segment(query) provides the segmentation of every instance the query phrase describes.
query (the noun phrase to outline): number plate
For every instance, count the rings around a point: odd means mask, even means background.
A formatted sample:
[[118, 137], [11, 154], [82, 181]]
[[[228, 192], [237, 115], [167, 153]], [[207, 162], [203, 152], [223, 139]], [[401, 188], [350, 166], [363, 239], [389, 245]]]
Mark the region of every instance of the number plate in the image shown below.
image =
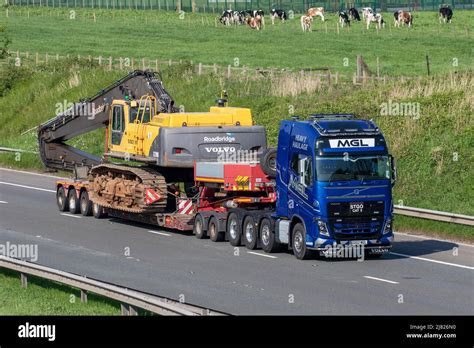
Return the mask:
[[359, 214], [363, 213], [364, 207], [364, 202], [353, 202], [349, 204], [349, 207], [351, 214]]
[[350, 241], [350, 245], [367, 245], [368, 243], [368, 241], [366, 240], [353, 240], [355, 241]]

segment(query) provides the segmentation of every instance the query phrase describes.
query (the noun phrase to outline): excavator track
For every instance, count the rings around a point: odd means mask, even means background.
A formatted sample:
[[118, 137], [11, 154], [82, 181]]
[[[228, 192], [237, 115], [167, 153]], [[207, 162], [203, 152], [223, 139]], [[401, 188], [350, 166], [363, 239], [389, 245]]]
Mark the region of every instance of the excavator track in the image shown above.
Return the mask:
[[[91, 168], [89, 181], [92, 183], [90, 191], [92, 201], [100, 206], [132, 213], [147, 213], [162, 212], [165, 210], [167, 202], [167, 185], [164, 177], [159, 172], [152, 168], [148, 167], [135, 167], [123, 165], [109, 164], [101, 164]], [[152, 190], [153, 195], [159, 194], [159, 199], [151, 203], [147, 203], [147, 191]]]

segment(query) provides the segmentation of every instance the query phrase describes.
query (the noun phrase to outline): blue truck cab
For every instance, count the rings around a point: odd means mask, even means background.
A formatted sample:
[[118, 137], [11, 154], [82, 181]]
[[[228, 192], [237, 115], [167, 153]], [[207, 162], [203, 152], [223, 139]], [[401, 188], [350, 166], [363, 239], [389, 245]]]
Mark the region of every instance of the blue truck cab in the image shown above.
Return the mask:
[[275, 210], [276, 225], [275, 235], [278, 242], [289, 245], [298, 259], [305, 259], [315, 250], [322, 254], [331, 246], [359, 246], [367, 254], [380, 255], [389, 251], [393, 239], [392, 224], [393, 216], [392, 187], [397, 179], [394, 159], [389, 153], [387, 145], [382, 133], [373, 121], [357, 119], [352, 115], [344, 114], [314, 114], [307, 120], [301, 121], [295, 117], [281, 122], [278, 139], [276, 162], [276, 186], [277, 198]]

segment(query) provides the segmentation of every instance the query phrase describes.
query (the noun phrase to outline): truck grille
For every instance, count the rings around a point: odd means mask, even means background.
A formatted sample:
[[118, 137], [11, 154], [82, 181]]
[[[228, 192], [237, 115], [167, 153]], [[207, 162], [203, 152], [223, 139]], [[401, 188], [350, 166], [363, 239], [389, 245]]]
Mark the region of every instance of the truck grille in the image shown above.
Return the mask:
[[354, 218], [350, 219], [344, 219], [330, 220], [330, 229], [335, 239], [342, 240], [369, 239], [375, 239], [380, 236], [383, 223], [383, 218], [376, 218], [372, 221], [365, 218], [359, 218], [355, 219]]
[[363, 209], [354, 212], [354, 209], [351, 210], [351, 205], [357, 204], [357, 202], [344, 202], [328, 203], [329, 227], [334, 238], [338, 240], [376, 239], [381, 235], [384, 219], [384, 201], [367, 201], [363, 203]]

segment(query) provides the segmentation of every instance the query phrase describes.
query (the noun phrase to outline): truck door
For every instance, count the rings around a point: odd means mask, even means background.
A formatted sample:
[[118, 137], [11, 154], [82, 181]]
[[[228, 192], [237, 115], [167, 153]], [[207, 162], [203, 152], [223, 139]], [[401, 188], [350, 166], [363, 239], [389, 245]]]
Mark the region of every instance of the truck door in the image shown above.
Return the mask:
[[311, 204], [313, 200], [314, 167], [312, 156], [300, 153], [293, 153], [290, 164], [290, 179], [288, 197], [288, 205], [290, 216], [296, 214], [304, 219], [313, 215], [313, 208]]
[[120, 150], [120, 146], [121, 144], [125, 126], [124, 121], [124, 111], [122, 105], [114, 105], [112, 111], [111, 129], [110, 142], [112, 151], [116, 150]]

